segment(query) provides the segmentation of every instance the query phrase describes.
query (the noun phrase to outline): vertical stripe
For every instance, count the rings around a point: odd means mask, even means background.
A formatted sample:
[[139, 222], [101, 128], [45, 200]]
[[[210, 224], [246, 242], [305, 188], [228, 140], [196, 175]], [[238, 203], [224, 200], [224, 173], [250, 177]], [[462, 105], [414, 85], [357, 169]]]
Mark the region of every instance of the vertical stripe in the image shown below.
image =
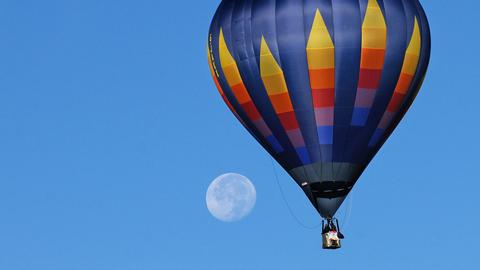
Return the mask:
[[388, 129], [405, 100], [408, 95], [408, 91], [412, 89], [411, 84], [416, 72], [420, 56], [421, 44], [421, 35], [417, 19], [415, 16], [413, 33], [405, 54], [401, 73], [394, 91], [386, 110], [382, 117], [380, 122], [376, 129], [375, 134], [369, 142], [369, 146], [372, 147], [377, 144], [384, 133], [386, 129]]
[[211, 53], [208, 44], [207, 47], [207, 51], [209, 68], [210, 68], [211, 75], [214, 81], [214, 83], [217, 89], [223, 100], [226, 104], [227, 106], [239, 121], [245, 126], [244, 122], [243, 121], [239, 116], [230, 102], [226, 97], [224, 92], [218, 80], [218, 74], [215, 68], [214, 68], [212, 59], [213, 57]]
[[356, 126], [363, 126], [366, 124], [377, 90], [379, 87], [384, 64], [387, 34], [387, 28], [384, 17], [377, 0], [368, 0], [368, 2], [362, 27], [362, 47], [359, 79], [351, 125]]
[[[319, 9], [316, 9], [315, 16], [308, 40], [307, 47], [307, 57], [313, 106], [315, 111], [315, 117], [319, 142], [322, 145], [331, 145], [333, 141], [334, 103], [335, 99], [335, 50], [333, 42], [321, 13]], [[323, 160], [329, 159], [322, 155]]]
[[300, 159], [304, 164], [308, 164], [310, 160], [308, 154], [305, 149], [305, 142], [302, 136], [288, 91], [284, 76], [283, 71], [273, 56], [264, 37], [262, 37], [260, 52], [260, 71], [262, 80], [271, 103], [277, 115]]
[[255, 105], [243, 82], [237, 65], [227, 46], [222, 29], [220, 29], [219, 42], [219, 49], [220, 63], [227, 82], [235, 98], [240, 105], [243, 111], [256, 128], [259, 133], [269, 142], [276, 152], [281, 152], [284, 150], [273, 135], [270, 129], [266, 124]]

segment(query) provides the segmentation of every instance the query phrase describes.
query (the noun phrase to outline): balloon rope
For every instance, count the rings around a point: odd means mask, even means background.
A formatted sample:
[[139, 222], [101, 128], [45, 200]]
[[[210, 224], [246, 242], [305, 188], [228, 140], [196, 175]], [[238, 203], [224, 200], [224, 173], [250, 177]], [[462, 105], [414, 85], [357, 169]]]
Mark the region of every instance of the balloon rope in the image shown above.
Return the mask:
[[346, 226], [347, 228], [350, 220], [350, 219], [352, 208], [353, 203], [352, 201], [353, 199], [352, 194], [349, 194], [347, 198], [347, 204], [345, 207], [345, 211], [343, 221], [341, 225], [343, 231], [344, 229], [345, 231]]
[[319, 225], [311, 226], [306, 225], [297, 217], [287, 201], [283, 190], [281, 186], [277, 172], [275, 168], [275, 165], [273, 160], [271, 157], [271, 160], [272, 166], [276, 181], [276, 183], [278, 187], [282, 198], [289, 212], [292, 217], [296, 222], [299, 225], [305, 229], [311, 230], [318, 229], [320, 226], [321, 228], [321, 223], [317, 224]]

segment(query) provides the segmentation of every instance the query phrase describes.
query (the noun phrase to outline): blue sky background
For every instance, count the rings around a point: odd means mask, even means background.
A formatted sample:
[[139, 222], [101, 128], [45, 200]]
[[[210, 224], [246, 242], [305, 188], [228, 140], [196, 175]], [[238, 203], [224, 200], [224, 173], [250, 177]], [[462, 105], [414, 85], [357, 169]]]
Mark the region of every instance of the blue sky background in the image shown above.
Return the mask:
[[[205, 43], [208, 27], [219, 0], [195, 1], [111, 0], [53, 1], [1, 0], [0, 5], [0, 270], [67, 270], [241, 269], [474, 269], [478, 267], [478, 243], [480, 239], [478, 156], [480, 135], [478, 107], [480, 80], [478, 22], [479, 1], [422, 0], [431, 23], [433, 44], [431, 64], [424, 86], [410, 112], [364, 174], [353, 191], [352, 210], [343, 249], [336, 251], [322, 251], [319, 230], [305, 230], [289, 215], [274, 179], [270, 158], [236, 121], [221, 100], [210, 77], [205, 54]], [[225, 172], [238, 172], [250, 178], [257, 188], [257, 206], [249, 217], [239, 223], [222, 223], [213, 218], [205, 207], [205, 192], [211, 180]], [[280, 181], [291, 206], [301, 220], [308, 225], [318, 224], [318, 217], [302, 193], [284, 172], [280, 174]]]

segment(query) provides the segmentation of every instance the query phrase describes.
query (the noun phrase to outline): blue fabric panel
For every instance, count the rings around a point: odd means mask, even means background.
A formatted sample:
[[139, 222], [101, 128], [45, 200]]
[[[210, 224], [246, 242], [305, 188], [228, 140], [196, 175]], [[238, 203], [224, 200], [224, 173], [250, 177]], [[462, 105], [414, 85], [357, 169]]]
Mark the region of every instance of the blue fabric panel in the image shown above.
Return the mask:
[[290, 96], [303, 138], [308, 148], [314, 150], [309, 152], [310, 160], [317, 162], [321, 160], [316, 131], [316, 125], [311, 94], [310, 84], [306, 54], [306, 43], [304, 34], [303, 1], [291, 0], [277, 0], [276, 13], [276, 20], [277, 40], [279, 51], [279, 56]]
[[272, 135], [273, 136], [269, 136], [266, 138], [269, 143], [271, 144], [274, 149], [277, 155], [282, 149], [283, 149], [277, 139]]
[[297, 148], [296, 151], [301, 160], [303, 164], [310, 164], [311, 162], [309, 156], [309, 154], [306, 148], [304, 147], [300, 147], [302, 148]]
[[351, 124], [354, 126], [361, 126], [365, 125], [366, 122], [370, 111], [370, 108], [354, 108]]
[[376, 129], [368, 145], [370, 147], [375, 145], [381, 140], [385, 133], [385, 130], [381, 129]]
[[335, 110], [333, 148], [333, 162], [343, 162], [345, 146], [347, 142], [347, 134], [350, 126], [352, 113], [355, 101], [355, 97], [358, 81], [360, 66], [361, 44], [361, 26], [360, 9], [358, 0], [338, 0], [332, 2], [334, 26], [335, 37], [334, 41], [335, 45]]
[[264, 0], [260, 1], [254, 1], [252, 9], [252, 30], [252, 41], [258, 66], [260, 62], [260, 54], [261, 42], [262, 36], [264, 36], [274, 57], [278, 63], [280, 63], [279, 56], [278, 47], [276, 37], [276, 0]]
[[333, 126], [321, 126], [316, 128], [319, 136], [319, 140], [321, 145], [326, 145], [326, 144], [330, 145], [333, 143], [333, 139], [332, 132], [334, 128]]

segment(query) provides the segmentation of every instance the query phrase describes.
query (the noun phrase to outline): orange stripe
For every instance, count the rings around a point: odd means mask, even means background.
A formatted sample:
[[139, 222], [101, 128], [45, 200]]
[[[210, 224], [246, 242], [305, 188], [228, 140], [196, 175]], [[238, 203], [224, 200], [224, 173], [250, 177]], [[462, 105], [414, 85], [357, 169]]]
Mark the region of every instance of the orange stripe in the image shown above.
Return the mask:
[[410, 87], [411, 83], [413, 79], [413, 76], [408, 74], [402, 73], [398, 81], [397, 85], [395, 89], [395, 92], [406, 94]]
[[362, 50], [361, 63], [361, 68], [370, 69], [383, 69], [385, 56], [385, 50], [383, 49], [375, 49], [363, 48]]
[[246, 86], [242, 83], [238, 84], [233, 86], [231, 86], [231, 89], [238, 102], [241, 104], [247, 103], [247, 102], [251, 101], [251, 98], [245, 87]]
[[289, 93], [281, 93], [283, 94], [278, 94], [269, 96], [272, 104], [277, 114], [293, 111], [293, 107], [289, 97]]
[[335, 87], [335, 69], [333, 68], [331, 69], [327, 69], [309, 70], [310, 80], [312, 90], [313, 89], [331, 89]]

